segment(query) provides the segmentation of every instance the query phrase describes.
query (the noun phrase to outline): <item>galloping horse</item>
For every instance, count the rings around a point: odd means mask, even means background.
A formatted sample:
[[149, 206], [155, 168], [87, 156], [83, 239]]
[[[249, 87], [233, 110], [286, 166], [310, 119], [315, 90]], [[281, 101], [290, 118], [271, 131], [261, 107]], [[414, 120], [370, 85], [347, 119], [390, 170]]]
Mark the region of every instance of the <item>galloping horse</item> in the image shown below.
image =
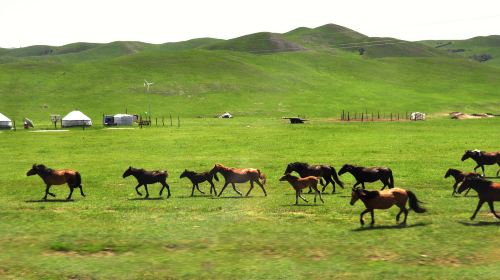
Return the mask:
[[296, 201], [295, 205], [299, 204], [298, 203], [298, 199], [299, 197], [307, 203], [309, 202], [301, 195], [302, 188], [303, 189], [308, 187], [314, 189], [315, 192], [314, 201], [316, 204], [316, 196], [319, 195], [321, 201], [324, 203], [324, 201], [322, 198], [321, 193], [318, 189], [317, 186], [319, 181], [317, 177], [311, 176], [300, 178], [299, 178], [288, 173], [286, 174], [280, 178], [280, 181], [288, 181], [296, 191]]
[[[319, 177], [323, 178], [326, 182], [325, 185], [321, 179], [319, 183], [323, 186], [322, 191], [323, 193], [330, 182], [333, 187], [332, 193], [335, 193], [335, 181], [340, 187], [344, 188], [344, 184], [340, 180], [337, 175], [335, 168], [331, 166], [327, 165], [310, 165], [306, 163], [300, 162], [295, 162], [288, 164], [284, 174], [288, 174], [294, 171], [298, 173], [302, 178], [310, 176]], [[309, 193], [311, 193], [313, 189], [309, 188]]]
[[423, 213], [427, 210], [419, 206], [419, 202], [414, 193], [408, 190], [398, 188], [394, 188], [382, 191], [369, 191], [359, 188], [353, 188], [350, 203], [352, 206], [359, 198], [365, 204], [366, 210], [363, 211], [360, 216], [360, 222], [363, 227], [364, 224], [363, 215], [370, 212], [372, 221], [370, 225], [373, 226], [375, 222], [374, 217], [374, 209], [387, 209], [395, 205], [400, 208], [400, 212], [396, 215], [396, 222], [399, 222], [399, 219], [402, 212], [405, 215], [402, 224], [406, 224], [408, 212], [406, 206], [407, 200], [409, 203], [410, 209], [415, 211], [417, 213]]
[[165, 182], [168, 175], [167, 171], [160, 170], [152, 171], [147, 171], [143, 169], [137, 169], [130, 166], [124, 173], [122, 177], [125, 178], [131, 175], [137, 178], [138, 184], [135, 188], [138, 195], [142, 196], [142, 193], [139, 192], [138, 188], [143, 185], [146, 191], [145, 199], [149, 197], [149, 193], [148, 191], [147, 184], [160, 183], [163, 185], [159, 193], [160, 198], [164, 189], [167, 189], [168, 193], [167, 198], [171, 196], [169, 185]]
[[200, 192], [203, 194], [205, 193], [199, 189], [199, 185], [197, 184], [207, 181], [211, 185], [210, 190], [210, 194], [212, 194], [212, 189], [214, 194], [217, 197], [217, 193], [213, 182], [212, 180], [214, 177], [216, 181], [220, 181], [215, 173], [213, 174], [209, 172], [205, 172], [197, 173], [196, 172], [185, 169], [183, 173], [180, 176], [180, 178], [185, 178], [185, 177], [189, 178], [193, 185], [192, 190], [191, 196], [194, 196], [194, 192], [195, 188]]
[[[472, 172], [463, 172], [459, 170], [450, 168], [451, 169], [448, 169], [444, 177], [444, 178], [448, 178], [450, 176], [454, 177], [455, 181], [453, 188], [452, 197], [456, 192], [456, 188], [460, 182], [461, 183], [465, 178], [470, 177], [477, 177], [475, 178], [482, 176], [478, 173]], [[469, 188], [465, 194], [466, 197], [470, 190]]]
[[355, 187], [361, 183], [363, 189], [365, 189], [364, 182], [374, 182], [380, 180], [384, 184], [381, 190], [383, 190], [387, 185], [389, 189], [394, 188], [394, 181], [391, 169], [386, 167], [363, 167], [346, 164], [340, 169], [338, 174], [341, 175], [347, 172], [351, 173], [355, 177], [356, 181], [353, 187]]
[[45, 195], [42, 199], [47, 200], [47, 195], [54, 197], [56, 195], [50, 192], [50, 187], [53, 185], [61, 185], [67, 183], [70, 190], [69, 196], [66, 198], [70, 201], [74, 188], [79, 188], [82, 196], [85, 197], [82, 187], [81, 182], [81, 177], [80, 173], [74, 170], [70, 169], [60, 169], [56, 170], [49, 168], [42, 164], [33, 164], [32, 168], [28, 171], [26, 175], [31, 176], [37, 174], [42, 178], [46, 185]]
[[[474, 168], [474, 172], [479, 166], [482, 170], [483, 177], [485, 176], [484, 165], [491, 165], [498, 164], [499, 168], [500, 167], [500, 152], [487, 152], [476, 150], [466, 150], [464, 154], [460, 160], [464, 161], [469, 158], [472, 158], [477, 164], [478, 165]], [[500, 168], [496, 171], [496, 176], [498, 177], [500, 172]]]
[[[254, 186], [254, 182], [258, 184], [262, 189], [266, 197], [267, 195], [264, 186], [266, 182], [266, 178], [265, 174], [258, 169], [250, 168], [236, 168], [226, 167], [221, 164], [215, 164], [210, 173], [215, 175], [217, 173], [221, 173], [225, 179], [225, 182], [223, 187], [218, 195], [219, 197], [224, 191], [228, 184], [232, 184], [233, 189], [241, 196], [243, 194], [236, 189], [235, 183], [244, 183], [250, 180], [250, 188], [245, 196], [249, 195]], [[262, 183], [259, 181], [262, 180]]]
[[493, 204], [494, 201], [500, 201], [500, 183], [496, 183], [479, 178], [465, 178], [463, 182], [458, 189], [458, 193], [462, 192], [466, 189], [472, 188], [478, 193], [479, 201], [476, 209], [474, 213], [470, 219], [473, 220], [480, 209], [485, 202], [487, 202], [492, 213], [500, 220], [500, 216], [496, 214]]

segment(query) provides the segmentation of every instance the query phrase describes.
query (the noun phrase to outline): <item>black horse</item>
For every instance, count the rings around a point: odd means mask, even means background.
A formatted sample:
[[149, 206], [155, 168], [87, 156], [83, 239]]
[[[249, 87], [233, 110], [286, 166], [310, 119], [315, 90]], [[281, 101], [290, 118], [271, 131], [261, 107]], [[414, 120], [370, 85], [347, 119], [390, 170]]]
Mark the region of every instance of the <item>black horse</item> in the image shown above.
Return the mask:
[[[344, 188], [343, 182], [338, 178], [337, 173], [334, 167], [327, 165], [310, 165], [306, 163], [300, 162], [294, 162], [288, 164], [284, 174], [288, 174], [294, 171], [298, 173], [302, 178], [310, 176], [321, 177], [320, 183], [323, 187], [321, 192], [324, 192], [328, 184], [331, 183], [333, 187], [332, 193], [335, 193], [335, 181], [340, 187]], [[309, 187], [309, 193], [312, 193], [312, 189]], [[325, 184], [322, 179], [323, 179], [327, 182]]]
[[206, 181], [211, 185], [210, 189], [210, 193], [211, 195], [213, 190], [214, 195], [217, 196], [217, 194], [213, 181], [214, 177], [216, 181], [220, 181], [219, 180], [216, 174], [216, 173], [207, 172], [203, 172], [199, 173], [185, 169], [183, 173], [180, 176], [180, 178], [185, 178], [185, 177], [189, 178], [193, 185], [192, 190], [191, 196], [194, 196], [194, 192], [195, 188], [201, 193], [204, 194], [204, 192], [199, 189], [199, 185], [198, 184]]
[[[472, 172], [463, 172], [459, 170], [450, 168], [446, 173], [444, 177], [445, 178], [449, 178], [447, 177], [452, 176], [455, 180], [455, 184], [454, 182], [452, 196], [456, 193], [456, 189], [459, 183], [460, 183], [466, 178], [470, 178], [468, 177], [475, 178], [473, 177], [478, 178], [482, 176], [478, 173]], [[470, 190], [469, 188], [465, 194], [466, 197]]]
[[380, 180], [384, 184], [381, 190], [382, 190], [387, 186], [389, 189], [394, 188], [394, 181], [392, 171], [390, 168], [384, 167], [363, 167], [346, 164], [340, 169], [338, 174], [341, 175], [347, 172], [351, 173], [355, 177], [356, 181], [353, 187], [355, 187], [361, 183], [363, 189], [365, 189], [364, 182], [374, 182]]
[[138, 195], [142, 196], [143, 195], [139, 192], [138, 188], [143, 185], [146, 191], [145, 199], [149, 197], [149, 193], [148, 191], [147, 184], [160, 183], [163, 185], [159, 193], [160, 198], [164, 189], [167, 189], [168, 193], [167, 199], [171, 196], [169, 185], [165, 182], [168, 175], [167, 171], [158, 170], [154, 171], [147, 171], [143, 169], [137, 169], [130, 166], [123, 174], [123, 179], [131, 175], [137, 179], [138, 183], [135, 189]]
[[[475, 172], [477, 168], [481, 168], [483, 176], [484, 178], [485, 174], [484, 165], [491, 165], [498, 164], [499, 168], [500, 167], [500, 152], [486, 152], [478, 150], [467, 150], [462, 157], [461, 160], [464, 161], [469, 158], [472, 158], [476, 163], [477, 164], [475, 168], [474, 167], [474, 172]], [[496, 171], [496, 176], [498, 177], [500, 173], [500, 168]]]
[[495, 212], [493, 203], [496, 201], [500, 201], [500, 183], [496, 183], [479, 178], [465, 178], [464, 180], [458, 189], [458, 193], [462, 192], [466, 189], [474, 189], [478, 194], [479, 201], [475, 211], [470, 219], [473, 220], [476, 216], [482, 205], [487, 202], [492, 213], [496, 218], [500, 219], [500, 215]]

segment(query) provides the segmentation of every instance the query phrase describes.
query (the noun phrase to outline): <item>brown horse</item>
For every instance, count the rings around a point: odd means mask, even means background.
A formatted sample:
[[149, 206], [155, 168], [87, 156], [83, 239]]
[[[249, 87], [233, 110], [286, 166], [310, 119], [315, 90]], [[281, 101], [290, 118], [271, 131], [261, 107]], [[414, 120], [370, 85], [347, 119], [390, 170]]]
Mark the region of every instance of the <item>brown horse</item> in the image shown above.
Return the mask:
[[355, 187], [361, 183], [363, 189], [365, 189], [364, 182], [374, 182], [380, 180], [384, 184], [381, 190], [385, 190], [384, 189], [387, 185], [389, 189], [394, 187], [394, 181], [391, 169], [386, 167], [363, 167], [357, 166], [346, 164], [339, 170], [339, 176], [347, 172], [351, 173], [355, 177], [356, 181], [353, 187]]
[[69, 197], [68, 195], [67, 200], [70, 200], [74, 189], [79, 188], [82, 196], [85, 197], [82, 187], [81, 182], [81, 177], [80, 173], [74, 170], [70, 169], [58, 169], [56, 170], [49, 168], [42, 164], [34, 164], [31, 169], [27, 172], [26, 176], [31, 176], [36, 174], [40, 176], [46, 185], [45, 195], [42, 199], [46, 200], [48, 195], [55, 197], [55, 194], [50, 192], [50, 187], [53, 185], [61, 185], [67, 183], [70, 190]]
[[311, 176], [300, 178], [299, 178], [288, 173], [286, 174], [280, 178], [280, 181], [288, 181], [293, 188], [295, 189], [296, 193], [296, 201], [295, 205], [298, 205], [298, 199], [299, 197], [307, 203], [309, 202], [301, 195], [302, 189], [306, 188], [310, 188], [314, 189], [315, 192], [314, 201], [316, 204], [316, 198], [318, 194], [321, 200], [324, 204], [324, 200], [322, 198], [321, 193], [318, 189], [317, 187], [319, 180], [317, 177]]
[[[320, 177], [326, 181], [326, 185], [322, 182], [324, 181], [320, 179], [320, 183], [323, 187], [321, 192], [324, 192], [328, 184], [331, 183], [333, 188], [332, 193], [335, 193], [335, 181], [340, 187], [344, 188], [344, 184], [338, 177], [335, 168], [331, 166], [327, 165], [310, 165], [306, 163], [300, 162], [294, 162], [288, 164], [284, 174], [288, 174], [294, 171], [298, 173], [302, 177], [314, 176], [315, 177]], [[309, 188], [309, 193], [311, 193], [313, 189]]]
[[258, 184], [262, 189], [266, 197], [267, 195], [264, 186], [266, 182], [266, 178], [265, 174], [258, 169], [250, 168], [236, 168], [226, 167], [221, 164], [215, 164], [210, 173], [215, 175], [217, 173], [221, 173], [225, 179], [225, 182], [223, 187], [218, 195], [219, 197], [224, 191], [228, 184], [232, 184], [233, 189], [241, 196], [243, 194], [236, 189], [235, 183], [244, 183], [250, 180], [250, 188], [245, 196], [249, 195], [254, 186], [254, 182]]
[[135, 188], [138, 195], [142, 196], [142, 193], [139, 192], [138, 188], [143, 185], [146, 191], [145, 199], [149, 197], [149, 193], [148, 191], [147, 184], [160, 183], [163, 185], [159, 193], [160, 198], [163, 191], [166, 188], [168, 193], [167, 198], [171, 196], [169, 185], [165, 182], [168, 175], [167, 171], [159, 170], [151, 171], [147, 171], [143, 169], [137, 169], [130, 166], [124, 173], [121, 177], [125, 178], [131, 175], [137, 178], [138, 184]]
[[198, 184], [206, 181], [211, 185], [210, 189], [210, 193], [211, 195], [213, 190], [214, 195], [217, 196], [217, 194], [213, 181], [214, 177], [216, 181], [220, 181], [215, 173], [213, 174], [209, 172], [205, 172], [197, 173], [196, 172], [185, 169], [183, 173], [180, 176], [180, 178], [185, 178], [185, 177], [189, 178], [193, 185], [192, 190], [191, 196], [194, 196], [194, 192], [195, 188], [201, 193], [204, 194], [204, 192], [199, 189], [199, 185]]
[[[484, 165], [491, 165], [498, 164], [499, 168], [500, 167], [500, 152], [487, 152], [476, 150], [466, 150], [464, 154], [460, 160], [464, 161], [469, 158], [472, 158], [477, 164], [478, 165], [474, 168], [474, 172], [476, 169], [480, 167], [482, 171], [483, 177], [485, 176]], [[500, 172], [500, 168], [496, 171], [496, 176], [498, 177]]]
[[458, 189], [458, 193], [462, 192], [466, 189], [472, 188], [478, 193], [479, 201], [476, 209], [474, 213], [470, 219], [473, 220], [476, 216], [477, 213], [485, 202], [487, 202], [492, 213], [500, 220], [500, 216], [496, 214], [493, 204], [494, 201], [500, 201], [500, 183], [496, 183], [479, 178], [465, 178], [465, 179]]
[[[455, 180], [455, 184], [454, 182], [452, 196], [456, 193], [456, 189], [459, 183], [461, 183], [465, 178], [470, 177], [475, 177], [477, 178], [481, 176], [479, 173], [471, 172], [463, 172], [459, 170], [450, 168], [451, 169], [448, 169], [444, 177], [445, 178], [449, 178], [447, 177], [452, 176]], [[466, 197], [470, 190], [469, 188], [465, 194]]]
[[419, 202], [414, 193], [408, 190], [398, 188], [394, 188], [382, 191], [369, 191], [359, 188], [353, 188], [351, 196], [351, 200], [350, 204], [353, 205], [359, 198], [365, 204], [366, 210], [363, 211], [360, 216], [360, 222], [363, 227], [364, 224], [363, 215], [370, 212], [372, 220], [370, 225], [373, 226], [375, 222], [374, 217], [374, 209], [387, 209], [395, 205], [400, 208], [400, 212], [396, 215], [396, 222], [399, 222], [400, 215], [404, 212], [404, 220], [402, 224], [406, 224], [408, 212], [406, 205], [407, 201], [409, 201], [409, 207], [417, 213], [423, 213], [427, 210], [419, 206]]

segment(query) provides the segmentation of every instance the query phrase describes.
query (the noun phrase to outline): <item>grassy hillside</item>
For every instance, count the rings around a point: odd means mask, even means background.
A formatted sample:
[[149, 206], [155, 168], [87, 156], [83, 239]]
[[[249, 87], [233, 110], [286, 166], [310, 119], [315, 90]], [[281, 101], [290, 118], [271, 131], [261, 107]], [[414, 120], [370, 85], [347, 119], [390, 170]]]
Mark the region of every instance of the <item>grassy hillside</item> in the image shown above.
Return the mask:
[[500, 67], [500, 36], [498, 35], [476, 37], [466, 40], [436, 40], [422, 41], [423, 44], [430, 46], [445, 52], [472, 59], [476, 58], [482, 55], [489, 55], [492, 57], [483, 63], [487, 65], [496, 67]]

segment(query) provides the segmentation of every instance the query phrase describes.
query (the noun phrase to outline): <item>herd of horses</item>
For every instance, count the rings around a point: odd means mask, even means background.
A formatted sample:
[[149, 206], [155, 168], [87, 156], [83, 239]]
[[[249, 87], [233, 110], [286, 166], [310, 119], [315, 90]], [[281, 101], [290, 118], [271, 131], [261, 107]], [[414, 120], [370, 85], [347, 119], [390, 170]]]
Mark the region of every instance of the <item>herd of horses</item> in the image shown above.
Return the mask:
[[[332, 184], [332, 193], [336, 192], [336, 183], [343, 189], [345, 184], [338, 178], [345, 173], [350, 173], [356, 181], [352, 188], [350, 205], [354, 205], [357, 200], [361, 200], [366, 208], [360, 215], [360, 224], [364, 225], [363, 214], [371, 213], [371, 226], [374, 226], [374, 209], [388, 209], [395, 205], [401, 209], [395, 218], [398, 223], [401, 214], [405, 214], [402, 224], [406, 224], [408, 212], [406, 206], [407, 202], [410, 209], [418, 213], [423, 213], [427, 210], [422, 208], [419, 201], [414, 193], [408, 190], [394, 187], [394, 180], [392, 170], [386, 167], [364, 167], [347, 164], [343, 165], [337, 174], [335, 168], [329, 165], [312, 165], [301, 162], [294, 162], [287, 165], [283, 175], [278, 181], [286, 181], [294, 188], [296, 197], [296, 206], [299, 198], [308, 202], [302, 195], [303, 189], [308, 189], [310, 193], [314, 192], [314, 203], [318, 197], [324, 203], [322, 196], [328, 185]], [[459, 194], [467, 190], [466, 195], [470, 189], [474, 189], [478, 194], [479, 202], [471, 220], [475, 217], [482, 205], [487, 202], [493, 215], [500, 219], [494, 210], [493, 201], [500, 201], [500, 184], [485, 179], [484, 166], [497, 164], [500, 168], [500, 152], [487, 152], [476, 150], [467, 150], [462, 157], [462, 161], [471, 158], [477, 163], [474, 172], [480, 167], [484, 173], [465, 172], [455, 169], [450, 169], [445, 173], [445, 178], [451, 176], [455, 179], [452, 195]], [[184, 170], [179, 178], [188, 178], [192, 184], [191, 196], [194, 196], [195, 189], [203, 194], [199, 187], [200, 183], [206, 182], [210, 183], [210, 194], [220, 197], [228, 185], [231, 185], [234, 191], [241, 196], [243, 195], [237, 188], [235, 184], [250, 182], [250, 187], [245, 196], [248, 196], [256, 184], [261, 188], [265, 196], [268, 196], [265, 189], [266, 175], [258, 169], [252, 168], [231, 168], [218, 163], [209, 171], [199, 173], [192, 171]], [[71, 199], [74, 189], [78, 188], [82, 196], [85, 196], [82, 186], [82, 180], [79, 172], [71, 169], [51, 169], [42, 164], [34, 164], [26, 176], [39, 175], [46, 185], [44, 199], [46, 201], [48, 195], [55, 197], [49, 190], [52, 185], [68, 184], [70, 191], [67, 200]], [[168, 172], [161, 170], [150, 171], [130, 167], [123, 172], [123, 178], [130, 176], [135, 177], [138, 183], [135, 189], [138, 195], [143, 196], [139, 189], [142, 185], [146, 193], [145, 198], [149, 198], [148, 184], [160, 183], [162, 187], [159, 193], [160, 198], [166, 189], [168, 199], [171, 195], [170, 188], [167, 182]], [[375, 182], [380, 180], [383, 184], [382, 189], [370, 191], [365, 189], [365, 183]], [[221, 174], [224, 178], [224, 184], [218, 195], [213, 180], [219, 181], [217, 174]], [[498, 178], [500, 169], [495, 173]], [[318, 187], [319, 183], [322, 187], [321, 192]], [[294, 171], [299, 177], [292, 175]]]

